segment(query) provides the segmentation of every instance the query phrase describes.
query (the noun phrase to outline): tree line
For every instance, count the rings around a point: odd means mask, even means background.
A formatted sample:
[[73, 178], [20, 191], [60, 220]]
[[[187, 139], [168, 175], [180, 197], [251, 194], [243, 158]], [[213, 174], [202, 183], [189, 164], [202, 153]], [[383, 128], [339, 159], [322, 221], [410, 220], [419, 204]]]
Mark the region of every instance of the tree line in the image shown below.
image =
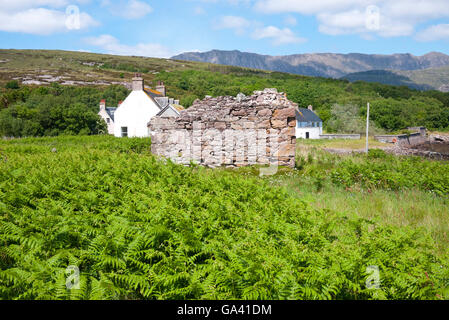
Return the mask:
[[21, 87], [8, 83], [0, 94], [0, 136], [7, 137], [75, 135], [87, 135], [98, 134], [106, 132], [106, 124], [98, 115], [100, 99], [106, 99], [108, 106], [116, 106], [119, 101], [125, 99], [129, 92], [125, 87], [113, 85], [106, 88], [63, 86], [55, 83], [50, 86], [33, 87], [27, 86]]

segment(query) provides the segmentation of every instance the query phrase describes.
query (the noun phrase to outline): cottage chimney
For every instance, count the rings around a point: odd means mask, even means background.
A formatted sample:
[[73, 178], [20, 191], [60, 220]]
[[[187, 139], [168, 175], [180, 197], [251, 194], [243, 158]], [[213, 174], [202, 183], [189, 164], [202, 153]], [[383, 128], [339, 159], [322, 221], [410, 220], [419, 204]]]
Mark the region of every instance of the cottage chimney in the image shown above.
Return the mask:
[[313, 107], [314, 106], [310, 105], [308, 107], [309, 110], [313, 111]]
[[162, 92], [162, 96], [166, 97], [166, 89], [164, 83], [165, 82], [158, 81], [158, 85], [156, 87], [156, 91], [160, 92], [161, 94]]
[[140, 73], [135, 73], [134, 77], [132, 79], [132, 91], [140, 91], [144, 90], [144, 81]]
[[179, 105], [180, 101], [181, 100], [174, 100], [174, 103], [175, 105]]
[[105, 111], [106, 107], [106, 100], [104, 99], [103, 98], [100, 102], [100, 111]]
[[169, 104], [174, 104], [174, 99], [173, 98], [169, 98]]

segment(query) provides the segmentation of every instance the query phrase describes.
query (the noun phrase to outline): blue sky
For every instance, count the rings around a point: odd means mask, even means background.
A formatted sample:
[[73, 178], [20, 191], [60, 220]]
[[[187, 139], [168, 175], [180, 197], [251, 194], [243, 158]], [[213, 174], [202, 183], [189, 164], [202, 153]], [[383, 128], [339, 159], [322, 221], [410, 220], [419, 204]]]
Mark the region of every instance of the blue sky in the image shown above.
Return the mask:
[[351, 52], [389, 54], [394, 53], [409, 53], [420, 55], [433, 51], [438, 51], [449, 54], [449, 0], [443, 0], [263, 0], [174, 0], [170, 1], [134, 0], [0, 0], [0, 48], [77, 50], [104, 53], [158, 57], [168, 57], [186, 51], [206, 51], [214, 49], [244, 51], [274, 55], [322, 52], [345, 53]]

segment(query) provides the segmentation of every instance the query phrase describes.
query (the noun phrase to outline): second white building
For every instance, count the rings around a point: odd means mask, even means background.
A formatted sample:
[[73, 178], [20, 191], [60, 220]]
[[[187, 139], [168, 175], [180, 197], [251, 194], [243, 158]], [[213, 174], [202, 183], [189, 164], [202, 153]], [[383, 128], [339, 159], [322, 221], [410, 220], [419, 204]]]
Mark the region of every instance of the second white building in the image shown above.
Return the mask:
[[298, 108], [296, 111], [296, 138], [311, 139], [320, 139], [320, 135], [322, 135], [323, 126], [323, 122], [319, 117], [313, 110], [312, 105], [307, 108]]

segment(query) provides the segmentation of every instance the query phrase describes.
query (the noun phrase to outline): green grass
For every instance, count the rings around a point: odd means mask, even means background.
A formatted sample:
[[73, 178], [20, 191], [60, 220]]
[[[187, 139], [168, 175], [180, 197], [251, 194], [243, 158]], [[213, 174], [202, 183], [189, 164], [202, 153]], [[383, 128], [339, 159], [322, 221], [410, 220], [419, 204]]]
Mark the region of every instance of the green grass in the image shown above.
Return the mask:
[[[0, 299], [444, 299], [448, 298], [449, 262], [446, 255], [438, 253], [431, 233], [415, 226], [398, 226], [357, 216], [357, 212], [316, 209], [309, 197], [280, 186], [275, 180], [297, 179], [293, 170], [283, 168], [278, 176], [262, 179], [246, 174], [255, 168], [231, 171], [179, 166], [167, 161], [159, 161], [149, 153], [149, 139], [117, 139], [110, 136], [23, 139], [0, 142]], [[81, 273], [81, 289], [67, 290], [65, 269], [70, 265], [78, 266]], [[365, 284], [368, 277], [367, 266], [378, 265], [380, 272], [380, 289], [368, 289]]]
[[[365, 137], [360, 137], [362, 138], [357, 140], [345, 139], [328, 139], [330, 140], [322, 139], [313, 140], [311, 139], [298, 139], [297, 148], [297, 154], [303, 154], [307, 155], [311, 149], [322, 149], [326, 148], [333, 149], [341, 149], [358, 151], [360, 150], [364, 150], [366, 146], [366, 141]], [[381, 148], [390, 147], [390, 144], [382, 143], [376, 140], [375, 141], [373, 137], [369, 137], [369, 148]]]
[[[297, 157], [303, 159], [303, 170], [285, 173], [274, 179], [274, 184], [286, 186], [290, 194], [306, 200], [316, 208], [321, 209], [327, 209], [355, 216], [377, 221], [384, 224], [398, 227], [409, 226], [415, 228], [421, 227], [429, 232], [437, 243], [439, 252], [449, 254], [448, 248], [449, 236], [449, 193], [436, 193], [424, 187], [404, 185], [398, 187], [394, 190], [373, 185], [368, 186], [356, 182], [351, 185], [343, 186], [331, 180], [332, 172], [336, 172], [345, 167], [345, 163], [356, 163], [370, 167], [375, 167], [380, 164], [385, 166], [378, 177], [389, 176], [388, 171], [396, 171], [398, 167], [411, 171], [403, 174], [422, 178], [427, 174], [429, 180], [438, 181], [446, 176], [445, 191], [449, 183], [447, 176], [449, 163], [413, 158], [387, 156], [385, 157], [368, 159], [363, 155], [334, 155], [323, 152], [325, 148], [339, 148], [351, 150], [359, 150], [361, 141], [355, 140], [297, 140]], [[370, 140], [370, 145], [374, 148], [385, 144]], [[397, 181], [401, 179], [403, 175], [399, 175]], [[357, 171], [358, 175], [363, 172]]]

